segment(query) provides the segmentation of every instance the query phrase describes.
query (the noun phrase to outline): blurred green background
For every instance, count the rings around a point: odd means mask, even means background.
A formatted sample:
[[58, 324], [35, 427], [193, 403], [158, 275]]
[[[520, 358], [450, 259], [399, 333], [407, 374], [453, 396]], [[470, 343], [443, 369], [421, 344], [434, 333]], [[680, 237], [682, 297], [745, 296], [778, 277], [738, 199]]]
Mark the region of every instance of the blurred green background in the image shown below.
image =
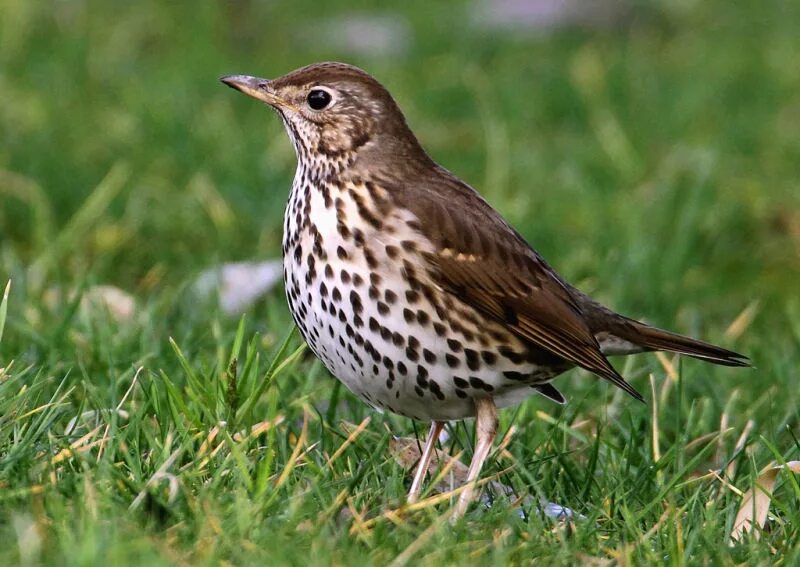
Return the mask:
[[[13, 279], [0, 366], [14, 359], [16, 375], [0, 375], [6, 393], [0, 403], [1, 534], [21, 542], [17, 519], [33, 509], [47, 546], [62, 550], [75, 564], [109, 558], [168, 557], [167, 562], [264, 559], [263, 537], [243, 529], [247, 514], [272, 514], [267, 504], [250, 510], [251, 488], [228, 487], [152, 524], [137, 521], [104, 535], [105, 519], [121, 516], [160, 462], [137, 463], [143, 470], [126, 476], [110, 449], [108, 469], [95, 470], [92, 457], [49, 485], [44, 501], [32, 497], [51, 469], [37, 468], [43, 454], [67, 446], [74, 438], [58, 433], [76, 413], [117, 403], [132, 382], [132, 368], [144, 365], [154, 384], [160, 369], [183, 388], [182, 366], [166, 340], [172, 336], [204, 378], [220, 375], [237, 323], [192, 298], [187, 288], [201, 271], [230, 261], [271, 259], [280, 255], [281, 221], [296, 160], [279, 120], [267, 109], [219, 84], [219, 76], [237, 73], [274, 77], [314, 61], [342, 60], [367, 69], [390, 89], [425, 147], [437, 161], [478, 188], [570, 282], [630, 316], [724, 344], [753, 357], [757, 371], [736, 371], [686, 363], [681, 397], [663, 410], [665, 444], [718, 429], [723, 415], [738, 431], [753, 418], [751, 473], [779, 455], [795, 457], [800, 345], [800, 4], [789, 1], [519, 1], [403, 2], [230, 1], [0, 0], [0, 288]], [[294, 546], [328, 538], [318, 558], [324, 564], [344, 545], [351, 559], [389, 560], [425, 530], [425, 524], [409, 528], [387, 548], [351, 542], [334, 524], [294, 537], [294, 524], [318, 514], [317, 501], [336, 497], [325, 483], [280, 525], [288, 563]], [[274, 396], [255, 407], [300, 419], [299, 400], [321, 407], [346, 395], [308, 358], [289, 373]], [[114, 285], [135, 297], [138, 318], [121, 324], [78, 315], [69, 291], [100, 284]], [[245, 338], [260, 331], [259, 348], [272, 357], [290, 322], [279, 289], [249, 311]], [[153, 413], [174, 424], [136, 438], [144, 447], [174, 430], [196, 445], [204, 413], [188, 429], [156, 402], [169, 394], [156, 388], [138, 401], [143, 431]], [[561, 383], [578, 407], [568, 417], [604, 416], [598, 383], [574, 372]], [[82, 526], [71, 525], [72, 499], [95, 481], [109, 507]], [[608, 434], [610, 454], [626, 450], [631, 430], [649, 431], [649, 409], [614, 400], [636, 417]], [[737, 506], [731, 499], [719, 526], [695, 515], [701, 549], [711, 554]], [[402, 474], [390, 460], [353, 492], [383, 493], [379, 479], [392, 471], [391, 498], [403, 498]], [[203, 555], [208, 535], [197, 518], [216, 509], [232, 539]], [[560, 561], [600, 552], [606, 534], [561, 544]], [[624, 369], [643, 392], [647, 373], [665, 373], [653, 356], [626, 360]], [[555, 464], [550, 483], [568, 502], [579, 491], [592, 506], [608, 494], [602, 483], [586, 492], [561, 485]], [[532, 547], [558, 545], [526, 534], [496, 560], [525, 557]], [[690, 557], [688, 548], [675, 551], [669, 537], [633, 558]], [[724, 562], [771, 557], [769, 547], [753, 544], [748, 556], [717, 549]], [[327, 412], [326, 428], [339, 419], [358, 421], [369, 412], [355, 402], [342, 414]], [[53, 406], [22, 455], [19, 443], [43, 408]], [[613, 513], [609, 547], [633, 537]], [[549, 433], [530, 432], [514, 453], [546, 445]], [[790, 548], [798, 533], [788, 520], [773, 547]], [[520, 413], [530, 423], [536, 410], [562, 411], [534, 400]], [[327, 433], [320, 450], [335, 451], [342, 438]], [[287, 440], [275, 453], [276, 463], [286, 463], [292, 448]], [[23, 546], [13, 545], [9, 560], [27, 562]], [[644, 533], [662, 515], [657, 509], [639, 526]], [[386, 417], [395, 430], [410, 430], [409, 421]], [[204, 482], [200, 473], [186, 484], [195, 495]], [[230, 457], [230, 478], [248, 467]], [[245, 456], [257, 464], [264, 448], [254, 447]], [[599, 462], [622, 474], [601, 450]], [[293, 421], [285, 438], [296, 439], [299, 425]], [[156, 536], [162, 528], [177, 529], [172, 538]], [[257, 541], [258, 553], [240, 542]], [[640, 500], [664, 496], [657, 490]]]

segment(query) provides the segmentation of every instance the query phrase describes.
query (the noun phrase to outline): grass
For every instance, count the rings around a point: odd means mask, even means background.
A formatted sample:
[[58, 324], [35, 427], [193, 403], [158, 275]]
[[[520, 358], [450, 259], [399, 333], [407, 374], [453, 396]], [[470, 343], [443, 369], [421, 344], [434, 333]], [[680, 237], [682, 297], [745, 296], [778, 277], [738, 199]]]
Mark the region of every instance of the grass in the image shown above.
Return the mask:
[[[533, 34], [488, 33], [470, 26], [469, 5], [408, 1], [396, 12], [413, 30], [403, 56], [349, 55], [316, 38], [313, 25], [333, 16], [379, 9], [336, 2], [35, 2], [0, 0], [0, 288], [13, 281], [0, 306], [0, 559], [2, 564], [381, 564], [521, 563], [562, 564], [796, 564], [799, 560], [797, 479], [780, 473], [766, 530], [728, 546], [740, 498], [768, 463], [799, 459], [797, 371], [800, 364], [800, 177], [800, 69], [800, 13], [790, 2], [644, 2], [616, 27]], [[409, 479], [388, 448], [391, 437], [425, 430], [400, 417], [370, 413], [302, 349], [278, 289], [238, 321], [193, 298], [189, 286], [200, 271], [224, 261], [276, 257], [280, 252], [280, 222], [295, 159], [277, 118], [216, 82], [218, 75], [241, 72], [273, 76], [314, 60], [345, 59], [369, 69], [390, 88], [433, 157], [478, 187], [567, 279], [622, 312], [730, 346], [753, 357], [755, 371], [711, 367], [696, 361], [644, 356], [613, 361], [649, 400], [639, 405], [579, 371], [558, 379], [571, 402], [562, 409], [537, 398], [501, 415], [501, 428], [514, 436], [485, 471], [522, 494], [545, 497], [586, 515], [586, 520], [562, 526], [534, 512], [523, 518], [505, 499], [474, 510], [455, 528], [443, 521], [447, 502], [398, 515]], [[137, 304], [130, 318], [89, 299], [100, 284], [116, 286], [132, 294]], [[469, 424], [458, 424], [447, 447], [469, 459], [472, 433]]]

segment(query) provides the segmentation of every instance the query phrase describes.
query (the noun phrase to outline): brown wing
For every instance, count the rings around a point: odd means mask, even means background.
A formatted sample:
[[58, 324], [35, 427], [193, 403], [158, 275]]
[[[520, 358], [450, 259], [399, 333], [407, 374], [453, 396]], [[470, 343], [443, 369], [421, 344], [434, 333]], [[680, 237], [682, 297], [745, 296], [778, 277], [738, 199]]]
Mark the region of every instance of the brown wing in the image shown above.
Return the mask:
[[533, 249], [476, 192], [443, 169], [437, 168], [418, 180], [413, 187], [398, 188], [393, 192], [400, 204], [414, 213], [420, 220], [419, 230], [435, 245], [435, 251], [426, 255], [431, 275], [440, 286], [474, 308], [502, 323], [519, 337], [568, 361], [608, 380], [641, 401], [643, 397], [616, 372], [604, 356], [575, 299], [566, 285]]

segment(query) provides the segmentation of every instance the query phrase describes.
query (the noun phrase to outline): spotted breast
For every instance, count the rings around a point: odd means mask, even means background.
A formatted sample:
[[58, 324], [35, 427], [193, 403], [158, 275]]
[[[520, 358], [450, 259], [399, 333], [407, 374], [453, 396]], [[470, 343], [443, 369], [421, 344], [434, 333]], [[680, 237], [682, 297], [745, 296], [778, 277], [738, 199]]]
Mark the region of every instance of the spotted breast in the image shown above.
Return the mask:
[[292, 315], [304, 339], [333, 375], [373, 407], [421, 420], [459, 419], [475, 415], [472, 397], [491, 394], [499, 407], [511, 406], [537, 391], [563, 404], [563, 396], [547, 382], [560, 372], [555, 357], [541, 350], [532, 349], [510, 332], [441, 288], [433, 278], [427, 257], [437, 252], [433, 243], [419, 235], [419, 218], [409, 210], [395, 205], [388, 192], [375, 182], [343, 178], [320, 179], [301, 165], [297, 170], [285, 217], [284, 236], [284, 265], [287, 297]]

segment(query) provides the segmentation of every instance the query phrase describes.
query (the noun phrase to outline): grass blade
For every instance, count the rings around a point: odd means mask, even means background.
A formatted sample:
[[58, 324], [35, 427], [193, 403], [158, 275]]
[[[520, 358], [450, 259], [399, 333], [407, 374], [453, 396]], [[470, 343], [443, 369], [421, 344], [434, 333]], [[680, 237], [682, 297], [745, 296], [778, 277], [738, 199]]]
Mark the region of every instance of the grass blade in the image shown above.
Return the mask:
[[9, 280], [5, 288], [2, 300], [0, 302], [0, 342], [2, 342], [3, 333], [7, 316], [8, 299], [11, 285], [11, 281]]

